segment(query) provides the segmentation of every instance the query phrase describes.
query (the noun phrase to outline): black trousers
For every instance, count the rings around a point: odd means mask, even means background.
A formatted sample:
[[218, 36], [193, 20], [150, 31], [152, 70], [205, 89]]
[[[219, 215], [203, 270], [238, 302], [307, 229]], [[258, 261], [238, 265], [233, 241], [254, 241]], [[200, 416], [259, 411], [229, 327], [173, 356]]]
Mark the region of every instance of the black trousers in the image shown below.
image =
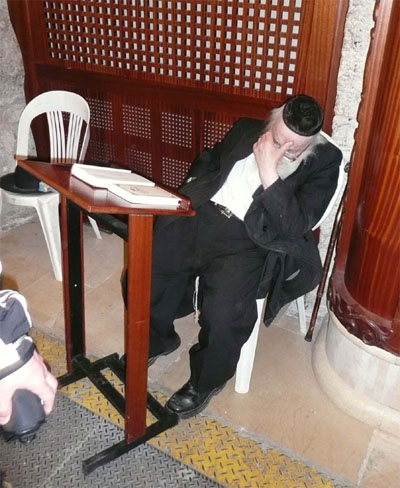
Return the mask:
[[182, 308], [183, 301], [192, 296], [194, 289], [194, 278], [199, 275], [201, 284], [201, 310], [199, 323], [201, 328], [197, 343], [190, 350], [191, 380], [199, 391], [206, 391], [222, 384], [234, 375], [242, 346], [248, 339], [253, 329], [257, 317], [256, 304], [256, 293], [265, 258], [265, 251], [257, 247], [248, 237], [243, 222], [234, 216], [230, 218], [224, 216], [211, 201], [199, 207], [195, 217], [179, 218], [164, 227], [156, 227], [153, 246], [152, 292], [150, 327], [150, 355], [155, 355], [167, 349], [177, 339], [173, 323]]

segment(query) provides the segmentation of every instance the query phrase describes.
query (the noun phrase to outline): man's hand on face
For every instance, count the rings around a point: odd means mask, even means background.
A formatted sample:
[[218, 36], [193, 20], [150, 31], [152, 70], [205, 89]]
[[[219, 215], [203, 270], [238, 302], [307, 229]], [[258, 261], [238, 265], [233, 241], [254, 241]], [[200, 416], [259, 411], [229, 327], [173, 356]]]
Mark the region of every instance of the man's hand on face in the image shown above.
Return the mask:
[[9, 421], [12, 411], [12, 397], [16, 390], [21, 389], [26, 389], [32, 391], [42, 400], [45, 413], [47, 415], [52, 411], [53, 407], [58, 383], [56, 379], [48, 370], [41, 356], [35, 351], [31, 359], [19, 369], [13, 373], [0, 380], [0, 425], [4, 425]]
[[273, 184], [278, 178], [277, 166], [280, 161], [286, 152], [289, 150], [293, 143], [289, 141], [279, 147], [274, 143], [271, 131], [267, 131], [262, 135], [253, 146], [253, 150], [258, 168], [262, 185], [266, 188]]

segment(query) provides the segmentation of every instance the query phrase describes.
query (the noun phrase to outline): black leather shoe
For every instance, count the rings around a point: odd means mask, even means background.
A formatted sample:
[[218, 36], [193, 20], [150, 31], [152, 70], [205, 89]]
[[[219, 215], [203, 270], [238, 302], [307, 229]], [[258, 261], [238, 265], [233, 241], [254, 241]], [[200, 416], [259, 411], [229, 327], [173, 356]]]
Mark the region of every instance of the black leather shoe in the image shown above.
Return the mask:
[[[181, 342], [180, 338], [177, 334], [175, 342], [169, 347], [169, 348], [162, 352], [158, 354], [153, 356], [149, 356], [148, 361], [148, 367], [150, 367], [159, 357], [168, 355], [174, 351], [180, 346]], [[119, 358], [124, 368], [126, 367], [126, 353]]]
[[189, 380], [185, 385], [172, 395], [172, 397], [167, 401], [166, 407], [172, 412], [177, 414], [181, 418], [189, 418], [199, 413], [206, 408], [211, 398], [218, 393], [225, 387], [225, 383], [207, 392], [199, 392]]

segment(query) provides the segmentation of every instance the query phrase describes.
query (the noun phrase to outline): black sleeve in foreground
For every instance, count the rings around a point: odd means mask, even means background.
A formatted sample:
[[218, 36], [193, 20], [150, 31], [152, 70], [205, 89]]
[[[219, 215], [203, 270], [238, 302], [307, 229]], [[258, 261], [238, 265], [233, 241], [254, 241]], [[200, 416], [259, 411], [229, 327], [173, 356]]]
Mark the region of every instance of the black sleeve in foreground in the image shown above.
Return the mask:
[[0, 338], [6, 345], [14, 342], [29, 331], [31, 324], [29, 316], [26, 307], [25, 299], [17, 292], [10, 290], [0, 290]]

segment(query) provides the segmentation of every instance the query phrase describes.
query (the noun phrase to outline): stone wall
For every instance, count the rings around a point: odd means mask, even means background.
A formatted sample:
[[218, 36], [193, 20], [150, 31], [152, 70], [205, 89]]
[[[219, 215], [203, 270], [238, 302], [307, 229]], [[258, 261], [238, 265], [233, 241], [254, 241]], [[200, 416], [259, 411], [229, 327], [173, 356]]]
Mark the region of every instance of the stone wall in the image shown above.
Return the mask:
[[[24, 72], [22, 59], [17, 41], [9, 19], [8, 10], [6, 1], [0, 1], [0, 81], [1, 85], [0, 96], [0, 176], [12, 171], [15, 166], [14, 156], [16, 148], [16, 135], [19, 118], [25, 105], [25, 100], [23, 87], [24, 81]], [[9, 206], [4, 204], [1, 209], [1, 230], [6, 230], [24, 222], [33, 215], [32, 209], [28, 209], [21, 207]]]
[[16, 129], [20, 115], [25, 105], [23, 86], [24, 73], [22, 59], [17, 41], [13, 30], [9, 20], [8, 13], [7, 2], [0, 2], [0, 73], [1, 85], [0, 104], [1, 108], [0, 115], [0, 174], [4, 174], [13, 168], [15, 164], [13, 156], [15, 151], [16, 141]]

